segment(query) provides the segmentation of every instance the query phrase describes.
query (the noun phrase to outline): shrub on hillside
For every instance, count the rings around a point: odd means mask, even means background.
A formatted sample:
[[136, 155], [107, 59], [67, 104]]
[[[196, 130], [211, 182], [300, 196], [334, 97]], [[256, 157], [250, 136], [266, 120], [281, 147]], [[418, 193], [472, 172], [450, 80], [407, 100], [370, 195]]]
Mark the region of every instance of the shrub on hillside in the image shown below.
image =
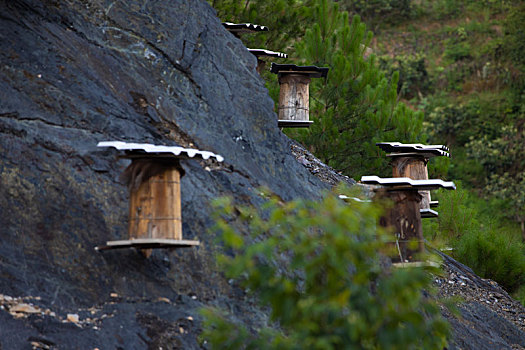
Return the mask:
[[421, 0], [420, 4], [432, 18], [439, 19], [447, 19], [454, 18], [460, 15], [462, 11], [465, 1], [451, 0]]
[[524, 305], [525, 305], [525, 286], [521, 286], [513, 295], [514, 298], [519, 301]]
[[398, 23], [401, 21], [409, 19], [414, 15], [414, 6], [411, 0], [340, 0], [341, 6], [346, 11], [360, 15], [365, 21], [373, 26], [377, 24], [389, 23], [390, 24]]
[[424, 232], [432, 234], [426, 236], [441, 245], [445, 245], [453, 247], [452, 256], [459, 261], [472, 268], [476, 273], [485, 278], [493, 279], [503, 286], [509, 292], [513, 292], [525, 283], [525, 247], [520, 241], [520, 236], [516, 232], [515, 227], [502, 225], [504, 213], [493, 212], [495, 205], [478, 198], [459, 186], [456, 191], [439, 192], [439, 219], [432, 222], [425, 222]]
[[414, 55], [397, 55], [393, 58], [386, 56], [379, 57], [379, 67], [389, 75], [393, 75], [395, 71], [399, 71], [398, 93], [405, 99], [410, 99], [418, 96], [422, 96], [428, 92], [430, 88], [430, 82], [425, 63], [425, 56], [421, 54], [416, 54]]
[[506, 55], [514, 64], [521, 67], [525, 66], [525, 58], [524, 54], [525, 50], [525, 32], [523, 29], [523, 25], [525, 22], [525, 4], [522, 4], [511, 10], [509, 15], [505, 19], [503, 23], [505, 32], [503, 47]]
[[525, 283], [525, 261], [524, 248], [519, 239], [511, 236], [501, 231], [494, 227], [490, 227], [486, 229], [470, 230], [464, 233], [456, 243], [456, 249], [453, 254], [457, 259], [473, 269], [476, 273], [485, 278], [493, 279], [503, 286], [508, 292], [512, 292]]
[[[232, 203], [224, 199], [217, 203], [219, 214], [216, 227], [221, 234], [225, 247], [231, 254], [219, 256], [219, 261], [227, 277], [234, 279], [251, 295], [255, 295], [265, 307], [269, 307], [271, 319], [278, 327], [267, 327], [251, 332], [229, 320], [223, 312], [211, 309], [204, 310], [205, 320], [203, 338], [215, 349], [340, 349], [344, 348], [367, 349], [443, 349], [450, 330], [441, 316], [438, 305], [432, 299], [423, 296], [422, 290], [430, 290], [431, 277], [426, 271], [419, 269], [391, 269], [385, 266], [385, 257], [378, 253], [384, 248], [385, 234], [376, 225], [378, 210], [373, 204], [353, 203], [345, 204], [331, 195], [326, 195], [321, 202], [300, 200], [284, 203], [274, 197], [269, 197], [262, 209], [247, 207], [234, 209]], [[250, 237], [245, 237], [234, 229], [232, 222], [249, 229]]]

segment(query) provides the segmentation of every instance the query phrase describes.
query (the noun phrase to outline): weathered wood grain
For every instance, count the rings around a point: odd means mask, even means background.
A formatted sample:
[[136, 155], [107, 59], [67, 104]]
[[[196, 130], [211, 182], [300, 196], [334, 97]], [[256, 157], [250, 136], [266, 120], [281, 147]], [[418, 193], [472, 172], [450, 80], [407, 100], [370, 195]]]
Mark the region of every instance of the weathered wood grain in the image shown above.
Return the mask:
[[[137, 190], [131, 189], [130, 197], [129, 218], [129, 239], [146, 238], [159, 238], [181, 240], [182, 236], [181, 206], [180, 187], [180, 171], [174, 166], [157, 175], [151, 177], [142, 183]], [[152, 251], [146, 251], [144, 255], [149, 256]]]
[[308, 76], [297, 74], [286, 74], [279, 77], [280, 90], [279, 101], [279, 120], [296, 120], [309, 121], [309, 84], [311, 80]]
[[[428, 180], [428, 172], [427, 165], [428, 159], [424, 157], [416, 157], [418, 156], [406, 157], [403, 156], [399, 157], [393, 157], [392, 161], [391, 161], [393, 169], [393, 177], [407, 177], [416, 180]], [[430, 191], [427, 190], [423, 191], [419, 191], [422, 197], [420, 204], [420, 209], [425, 210], [430, 208], [430, 204], [431, 198]]]

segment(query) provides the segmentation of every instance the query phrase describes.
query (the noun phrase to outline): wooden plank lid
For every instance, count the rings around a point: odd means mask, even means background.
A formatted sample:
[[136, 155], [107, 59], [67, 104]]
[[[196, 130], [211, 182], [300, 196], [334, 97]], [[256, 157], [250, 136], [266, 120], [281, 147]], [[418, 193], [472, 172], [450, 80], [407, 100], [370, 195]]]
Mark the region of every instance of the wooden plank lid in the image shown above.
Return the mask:
[[388, 152], [399, 151], [403, 151], [403, 152], [415, 150], [420, 149], [439, 149], [444, 151], [449, 152], [449, 148], [444, 145], [435, 145], [413, 144], [405, 144], [398, 142], [379, 142], [375, 144], [382, 149]]
[[407, 177], [391, 178], [381, 178], [377, 176], [362, 176], [361, 182], [365, 184], [376, 184], [394, 189], [413, 190], [430, 190], [442, 188], [451, 190], [455, 190], [457, 188], [453, 182], [447, 182], [439, 179], [421, 180], [414, 180]]
[[439, 216], [438, 212], [434, 210], [430, 209], [420, 209], [421, 218], [434, 218]]
[[405, 144], [397, 142], [380, 142], [375, 144], [384, 151], [393, 153], [388, 155], [392, 157], [399, 156], [415, 156], [419, 155], [427, 157], [441, 156], [450, 157], [449, 150], [448, 146], [442, 145], [434, 145], [412, 144]]
[[170, 239], [148, 238], [140, 238], [138, 239], [121, 240], [113, 241], [107, 241], [105, 245], [100, 245], [95, 247], [95, 250], [99, 251], [116, 249], [131, 248], [144, 249], [167, 248], [179, 248], [197, 246], [201, 245], [199, 241], [191, 240], [178, 240]]
[[283, 58], [287, 58], [288, 56], [287, 54], [279, 52], [272, 51], [264, 49], [254, 49], [248, 48], [248, 51], [254, 55], [258, 57], [270, 57]]
[[222, 25], [229, 31], [235, 34], [248, 33], [255, 32], [268, 31], [269, 29], [268, 27], [260, 25], [249, 23], [237, 23], [239, 24], [228, 22], [223, 22]]
[[219, 162], [225, 161], [223, 157], [208, 151], [203, 151], [175, 146], [170, 146], [156, 145], [144, 143], [128, 143], [120, 141], [102, 141], [97, 144], [97, 147], [109, 147], [126, 152], [124, 157], [135, 158], [138, 156], [142, 157], [147, 156], [153, 157], [158, 156], [177, 158], [192, 158], [197, 157], [206, 160], [211, 158]]
[[306, 128], [310, 127], [313, 123], [313, 121], [305, 120], [278, 120], [278, 127], [283, 128]]
[[306, 75], [312, 78], [317, 78], [326, 77], [329, 71], [329, 67], [305, 66], [299, 66], [292, 64], [280, 64], [272, 63], [270, 71], [273, 73], [281, 75], [286, 74], [291, 74]]

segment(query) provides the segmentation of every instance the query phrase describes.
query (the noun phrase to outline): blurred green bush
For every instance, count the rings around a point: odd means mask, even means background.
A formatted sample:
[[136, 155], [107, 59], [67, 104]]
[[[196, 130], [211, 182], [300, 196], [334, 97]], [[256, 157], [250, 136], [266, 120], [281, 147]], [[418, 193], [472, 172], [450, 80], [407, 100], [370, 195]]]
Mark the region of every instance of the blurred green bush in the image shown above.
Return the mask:
[[470, 192], [462, 188], [461, 184], [456, 183], [459, 188], [455, 191], [440, 191], [436, 197], [439, 201], [439, 219], [424, 222], [424, 230], [426, 237], [434, 242], [437, 246], [453, 248], [451, 255], [459, 261], [470, 267], [481, 277], [489, 278], [498, 282], [510, 293], [517, 291], [521, 285], [525, 284], [525, 246], [520, 240], [519, 236], [514, 234], [515, 227], [505, 223], [504, 212], [492, 211], [502, 203], [492, 203], [488, 206], [486, 201], [477, 197]]
[[[344, 203], [331, 194], [326, 194], [321, 201], [296, 200], [285, 203], [269, 195], [260, 210], [252, 207], [236, 207], [227, 198], [215, 202], [217, 210], [216, 227], [229, 254], [219, 255], [218, 260], [226, 276], [233, 279], [251, 295], [256, 296], [263, 306], [269, 307], [274, 325], [251, 331], [228, 319], [234, 316], [215, 309], [204, 309], [205, 322], [202, 338], [215, 349], [441, 349], [446, 345], [450, 327], [442, 317], [437, 302], [423, 295], [423, 291], [431, 291], [431, 275], [421, 268], [390, 269], [380, 252], [385, 250], [385, 242], [390, 238], [375, 224], [380, 211], [371, 203]], [[244, 236], [234, 227], [246, 227], [250, 236]]]

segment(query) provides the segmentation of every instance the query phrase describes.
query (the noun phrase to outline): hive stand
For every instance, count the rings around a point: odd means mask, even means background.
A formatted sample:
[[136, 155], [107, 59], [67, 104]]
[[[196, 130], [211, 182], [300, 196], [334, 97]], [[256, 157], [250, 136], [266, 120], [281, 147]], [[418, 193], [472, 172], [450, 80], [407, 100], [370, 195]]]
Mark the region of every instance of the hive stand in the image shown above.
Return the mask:
[[266, 61], [262, 59], [263, 57], [280, 58], [287, 58], [288, 56], [287, 54], [263, 49], [248, 49], [248, 51], [257, 57], [257, 67], [256, 69], [259, 74], [263, 71], [266, 66]]
[[243, 34], [267, 31], [270, 29], [268, 27], [255, 24], [247, 23], [243, 23], [237, 24], [229, 22], [223, 22], [222, 24], [225, 28], [227, 30], [231, 33], [238, 38]]
[[[391, 157], [391, 163], [393, 167], [393, 177], [406, 177], [417, 180], [428, 180], [428, 175], [427, 164], [429, 159], [433, 157], [440, 156], [450, 157], [448, 147], [441, 145], [403, 144], [398, 142], [382, 142], [375, 144], [386, 152], [391, 152], [386, 156]], [[424, 218], [438, 217], [438, 213], [430, 208], [438, 205], [438, 201], [431, 201], [430, 191], [421, 191], [422, 199], [420, 204], [421, 216]]]
[[375, 190], [376, 194], [373, 200], [379, 200], [385, 198], [390, 199], [394, 204], [380, 219], [380, 225], [384, 227], [393, 229], [396, 237], [395, 245], [398, 255], [392, 259], [394, 263], [404, 263], [417, 261], [417, 255], [424, 252], [424, 241], [421, 222], [420, 205], [422, 198], [420, 191], [427, 191], [440, 188], [451, 189], [455, 189], [455, 185], [451, 182], [447, 182], [440, 180], [415, 180], [408, 178], [382, 178], [375, 176], [363, 176], [360, 181], [365, 184], [372, 184], [381, 185], [382, 187]]
[[278, 64], [272, 63], [270, 72], [278, 74], [280, 89], [278, 112], [279, 110], [278, 123], [278, 127], [309, 127], [313, 122], [309, 120], [309, 84], [312, 78], [319, 78], [328, 76], [329, 67], [303, 66], [298, 66], [291, 64]]
[[180, 178], [184, 175], [184, 169], [180, 166], [179, 159], [192, 158], [213, 159], [219, 162], [223, 161], [222, 157], [211, 152], [188, 149], [180, 147], [161, 146], [149, 144], [129, 143], [117, 141], [98, 142], [98, 147], [109, 147], [114, 148], [125, 153], [121, 157], [131, 159], [131, 163], [125, 171], [123, 177], [128, 184], [130, 192], [128, 240], [107, 241], [105, 245], [94, 247], [99, 251], [124, 248], [138, 248], [148, 258], [152, 248], [173, 248], [198, 246], [200, 242], [192, 240], [183, 240], [182, 235], [181, 198]]

